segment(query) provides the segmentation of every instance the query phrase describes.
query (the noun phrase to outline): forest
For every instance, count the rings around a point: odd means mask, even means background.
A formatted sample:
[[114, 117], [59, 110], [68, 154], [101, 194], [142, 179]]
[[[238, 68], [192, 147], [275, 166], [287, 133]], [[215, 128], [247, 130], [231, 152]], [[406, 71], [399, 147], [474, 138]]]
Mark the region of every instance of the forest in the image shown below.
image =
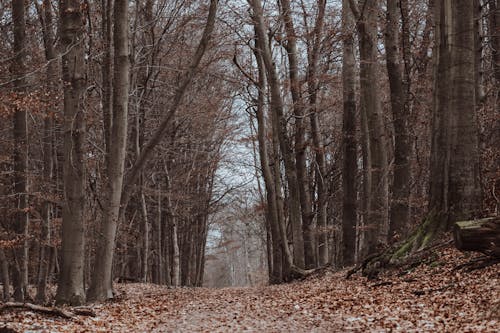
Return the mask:
[[384, 331], [494, 331], [500, 324], [500, 88], [500, 2], [496, 0], [0, 0], [0, 184], [0, 331], [169, 331], [281, 331], [285, 332]]

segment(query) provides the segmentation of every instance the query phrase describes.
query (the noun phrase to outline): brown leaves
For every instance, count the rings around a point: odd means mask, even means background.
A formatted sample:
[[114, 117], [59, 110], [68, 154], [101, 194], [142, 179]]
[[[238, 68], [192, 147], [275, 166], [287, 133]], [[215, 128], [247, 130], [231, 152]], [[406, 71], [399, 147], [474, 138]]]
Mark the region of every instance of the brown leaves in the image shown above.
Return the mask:
[[471, 260], [468, 256], [450, 248], [439, 252], [436, 260], [430, 264], [422, 265], [409, 272], [388, 272], [377, 283], [356, 276], [349, 280], [344, 280], [345, 272], [327, 272], [322, 276], [313, 277], [305, 281], [275, 286], [225, 289], [189, 288], [170, 289], [166, 287], [143, 284], [118, 285], [118, 291], [125, 296], [119, 301], [90, 305], [97, 317], [80, 317], [80, 323], [26, 312], [0, 315], [0, 326], [5, 325], [20, 330], [35, 330], [61, 332], [212, 332], [334, 332], [355, 331], [366, 332], [495, 332], [499, 324], [500, 297], [498, 264], [482, 270], [453, 270], [457, 266]]

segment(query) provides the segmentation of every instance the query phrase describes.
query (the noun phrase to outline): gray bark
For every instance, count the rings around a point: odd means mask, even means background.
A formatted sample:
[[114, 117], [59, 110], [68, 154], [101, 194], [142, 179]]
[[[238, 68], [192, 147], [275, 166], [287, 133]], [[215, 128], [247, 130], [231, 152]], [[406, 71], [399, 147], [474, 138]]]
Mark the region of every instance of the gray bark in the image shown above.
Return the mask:
[[[260, 50], [266, 69], [269, 87], [271, 94], [271, 108], [272, 114], [273, 132], [278, 135], [280, 149], [285, 165], [285, 173], [287, 180], [289, 192], [289, 207], [290, 223], [292, 227], [293, 247], [293, 264], [300, 268], [305, 267], [303, 233], [302, 229], [300, 197], [296, 168], [292, 152], [292, 148], [288, 134], [287, 125], [287, 121], [284, 115], [283, 101], [276, 71], [272, 57], [263, 16], [261, 0], [248, 0], [253, 10], [253, 20], [258, 39], [263, 42]], [[279, 173], [274, 177], [278, 178]]]
[[[289, 66], [288, 70], [290, 83], [290, 89], [293, 105], [293, 111], [295, 118], [295, 160], [294, 171], [296, 175], [302, 221], [302, 231], [303, 235], [305, 268], [311, 268], [316, 266], [315, 249], [314, 244], [313, 215], [311, 197], [309, 190], [309, 181], [307, 173], [306, 157], [305, 122], [305, 104], [302, 97], [301, 88], [301, 81], [299, 77], [298, 58], [298, 51], [296, 43], [296, 34], [289, 0], [280, 0], [282, 10], [281, 15], [284, 22], [286, 37], [285, 49], [287, 51]], [[290, 204], [295, 205], [293, 189], [295, 185], [290, 183], [294, 181], [289, 179], [290, 198], [291, 200]], [[288, 157], [288, 152], [284, 150], [283, 154], [285, 161], [285, 165], [287, 165], [286, 159], [292, 159]], [[293, 170], [286, 170], [287, 174]], [[284, 132], [287, 129], [279, 129]], [[291, 166], [286, 168], [291, 169]], [[294, 209], [290, 208], [291, 212]]]
[[[14, 299], [17, 301], [23, 301], [27, 295], [28, 255], [28, 214], [27, 210], [28, 204], [28, 182], [27, 178], [28, 162], [27, 112], [21, 107], [15, 107], [13, 123], [13, 134], [14, 144], [13, 157], [14, 177], [13, 177], [16, 202], [16, 212], [14, 216], [13, 226], [13, 230], [17, 235], [23, 241], [13, 249], [12, 281], [14, 289]], [[24, 76], [26, 72], [26, 35], [25, 8], [24, 1], [20, 0], [12, 0], [12, 7], [13, 35], [14, 36], [13, 49], [14, 54], [12, 68], [14, 91], [21, 97], [26, 91], [26, 80]]]
[[128, 0], [115, 0], [114, 11], [113, 48], [114, 52], [113, 79], [113, 98], [111, 116], [112, 120], [108, 153], [106, 157], [106, 169], [107, 175], [105, 187], [106, 194], [100, 237], [97, 241], [98, 247], [88, 296], [89, 300], [101, 300], [113, 298], [112, 275], [113, 257], [114, 253], [116, 232], [118, 222], [122, 192], [127, 135], [129, 74], [128, 6]]
[[[408, 224], [409, 215], [410, 173], [409, 159], [411, 154], [411, 148], [409, 140], [409, 117], [410, 113], [409, 96], [409, 55], [410, 49], [407, 27], [408, 14], [407, 1], [395, 0], [387, 0], [386, 24], [385, 39], [386, 63], [390, 88], [390, 102], [393, 119], [394, 135], [394, 162], [391, 205], [390, 206], [389, 237], [395, 239], [405, 236]], [[402, 23], [402, 45], [400, 48], [400, 28], [399, 24], [400, 18]]]
[[[38, 276], [36, 300], [41, 303], [45, 302], [47, 297], [46, 295], [47, 281], [49, 273], [49, 264], [52, 251], [51, 240], [51, 223], [52, 203], [47, 199], [42, 205], [42, 215], [41, 242], [39, 258], [39, 272]], [[45, 57], [48, 63], [46, 74], [47, 80], [46, 84], [49, 97], [54, 97], [57, 87], [57, 71], [56, 52], [54, 46], [54, 38], [52, 5], [49, 0], [44, 0], [43, 5], [39, 12], [43, 30], [45, 54]], [[53, 118], [49, 107], [45, 116], [44, 125], [43, 152], [43, 174], [45, 179], [49, 185], [45, 187], [46, 195], [52, 194], [50, 183], [53, 177], [53, 171], [54, 167], [53, 158], [53, 133], [54, 129]]]
[[62, 264], [56, 298], [57, 303], [65, 303], [75, 305], [82, 304], [85, 300], [83, 280], [84, 266], [84, 217], [85, 197], [84, 193], [85, 175], [84, 151], [85, 133], [85, 124], [83, 100], [83, 95], [85, 87], [84, 34], [82, 6], [79, 0], [61, 1], [60, 13], [61, 17], [61, 41], [63, 49], [62, 68], [64, 95], [64, 122], [63, 126], [64, 140], [63, 155], [64, 159], [63, 166], [64, 201], [63, 208], [62, 237]]
[[388, 206], [388, 185], [387, 178], [388, 166], [386, 146], [387, 141], [378, 87], [377, 35], [377, 20], [378, 2], [373, 0], [365, 0], [361, 2], [361, 12], [354, 0], [350, 0], [350, 5], [357, 21], [357, 27], [359, 40], [360, 60], [360, 93], [362, 117], [366, 117], [366, 123], [367, 157], [368, 176], [366, 185], [369, 191], [367, 206], [367, 219], [364, 224], [364, 254], [370, 254], [376, 251], [380, 243], [385, 243], [387, 238]]
[[342, 71], [343, 97], [343, 140], [342, 144], [343, 148], [342, 183], [343, 188], [342, 215], [342, 265], [347, 266], [352, 265], [355, 259], [356, 243], [357, 201], [357, 168], [356, 116], [355, 73], [354, 40], [353, 32], [354, 28], [354, 22], [348, 0], [343, 0], [342, 16], [343, 46]]

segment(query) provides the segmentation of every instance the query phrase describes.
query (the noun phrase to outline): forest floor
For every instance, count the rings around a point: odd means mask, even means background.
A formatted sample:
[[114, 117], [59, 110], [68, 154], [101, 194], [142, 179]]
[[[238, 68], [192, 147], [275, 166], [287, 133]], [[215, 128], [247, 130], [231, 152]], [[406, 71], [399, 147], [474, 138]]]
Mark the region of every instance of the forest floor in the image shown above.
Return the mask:
[[357, 275], [345, 280], [346, 271], [327, 271], [302, 281], [282, 285], [241, 288], [208, 289], [204, 288], [182, 288], [174, 289], [148, 284], [119, 284], [116, 289], [123, 295], [115, 301], [89, 305], [97, 316], [78, 316], [72, 320], [25, 310], [6, 309], [0, 315], [0, 332], [7, 332], [6, 328], [11, 328], [13, 332], [368, 332], [498, 332], [500, 325], [500, 264], [472, 270], [473, 266], [464, 264], [473, 262], [481, 255], [462, 253], [450, 248], [446, 248], [415, 268], [405, 271], [395, 270], [384, 273], [379, 279], [370, 281]]

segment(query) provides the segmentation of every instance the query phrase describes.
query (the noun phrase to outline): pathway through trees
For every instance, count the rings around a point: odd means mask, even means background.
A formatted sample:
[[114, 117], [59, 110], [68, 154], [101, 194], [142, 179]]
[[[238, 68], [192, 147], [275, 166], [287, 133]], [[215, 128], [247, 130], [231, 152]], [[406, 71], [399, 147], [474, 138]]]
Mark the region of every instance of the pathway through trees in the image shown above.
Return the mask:
[[346, 271], [324, 273], [300, 282], [273, 286], [213, 289], [203, 288], [184, 288], [174, 289], [148, 284], [135, 284], [117, 285], [122, 296], [113, 302], [101, 303], [91, 305], [98, 316], [94, 317], [79, 316], [76, 321], [23, 311], [4, 311], [0, 317], [0, 325], [21, 330], [60, 332], [64, 331], [121, 332], [337, 332], [356, 331], [445, 332], [493, 332], [499, 326], [500, 296], [498, 264], [479, 270], [470, 270], [470, 265], [463, 265], [480, 256], [461, 253], [453, 249], [447, 249], [437, 257], [431, 257], [414, 270], [391, 272], [376, 281], [370, 281], [358, 276], [345, 280]]

